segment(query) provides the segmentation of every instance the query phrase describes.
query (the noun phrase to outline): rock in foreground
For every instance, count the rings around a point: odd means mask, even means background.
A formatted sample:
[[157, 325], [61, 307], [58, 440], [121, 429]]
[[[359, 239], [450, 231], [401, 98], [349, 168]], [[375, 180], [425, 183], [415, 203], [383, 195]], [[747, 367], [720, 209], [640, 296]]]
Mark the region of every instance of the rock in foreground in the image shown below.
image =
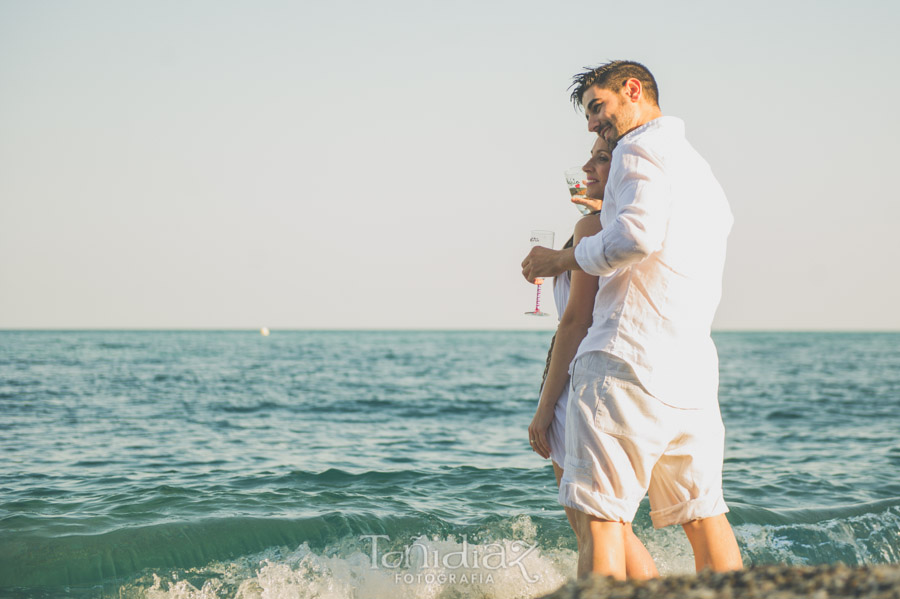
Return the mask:
[[900, 599], [900, 565], [883, 565], [852, 568], [840, 564], [812, 567], [778, 566], [758, 566], [735, 572], [720, 574], [707, 571], [694, 575], [664, 577], [649, 581], [620, 581], [599, 577], [578, 581], [572, 581], [544, 599], [771, 599], [788, 599], [799, 598], [828, 599], [858, 597], [870, 599]]

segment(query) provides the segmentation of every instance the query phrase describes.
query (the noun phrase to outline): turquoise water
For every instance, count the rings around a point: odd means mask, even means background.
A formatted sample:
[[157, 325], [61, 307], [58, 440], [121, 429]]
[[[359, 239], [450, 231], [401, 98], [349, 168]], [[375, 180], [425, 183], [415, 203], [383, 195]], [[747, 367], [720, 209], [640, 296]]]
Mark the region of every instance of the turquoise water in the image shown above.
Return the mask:
[[[27, 597], [448, 597], [478, 593], [490, 597], [533, 597], [554, 589], [575, 572], [574, 537], [557, 502], [552, 467], [529, 451], [527, 436], [550, 334], [541, 332], [275, 332], [268, 338], [249, 332], [7, 332], [0, 335], [0, 595]], [[724, 486], [732, 520], [746, 563], [883, 563], [900, 561], [900, 333], [719, 333], [722, 414], [728, 430]], [[679, 528], [652, 530], [644, 502], [634, 526], [664, 573], [692, 571], [691, 551]]]

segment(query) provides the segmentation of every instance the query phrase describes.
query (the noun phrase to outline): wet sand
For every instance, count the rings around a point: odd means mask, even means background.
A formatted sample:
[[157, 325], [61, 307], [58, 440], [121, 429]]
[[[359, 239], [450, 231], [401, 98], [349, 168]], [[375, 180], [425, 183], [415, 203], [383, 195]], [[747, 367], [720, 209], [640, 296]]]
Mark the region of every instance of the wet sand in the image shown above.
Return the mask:
[[849, 567], [840, 564], [834, 565], [804, 567], [788, 566], [759, 566], [732, 573], [718, 574], [707, 571], [694, 575], [664, 577], [649, 581], [630, 581], [622, 582], [600, 577], [569, 583], [544, 599], [787, 599], [800, 598], [825, 599], [858, 597], [870, 599], [900, 599], [900, 564], [856, 567]]

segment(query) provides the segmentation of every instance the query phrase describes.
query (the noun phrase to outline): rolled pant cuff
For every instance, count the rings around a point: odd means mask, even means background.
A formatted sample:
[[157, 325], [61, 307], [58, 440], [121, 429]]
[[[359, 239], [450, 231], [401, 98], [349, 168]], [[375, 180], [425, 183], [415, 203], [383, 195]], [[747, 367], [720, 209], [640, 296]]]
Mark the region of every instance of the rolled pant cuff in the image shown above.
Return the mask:
[[729, 511], [721, 492], [717, 494], [711, 494], [659, 510], [649, 512], [654, 527], [659, 528], [679, 524], [684, 524], [693, 520], [721, 515]]
[[559, 503], [565, 507], [569, 507], [605, 521], [624, 522], [632, 522], [637, 510], [637, 503], [586, 490], [580, 483], [573, 481], [568, 481], [564, 478], [560, 481], [559, 494]]

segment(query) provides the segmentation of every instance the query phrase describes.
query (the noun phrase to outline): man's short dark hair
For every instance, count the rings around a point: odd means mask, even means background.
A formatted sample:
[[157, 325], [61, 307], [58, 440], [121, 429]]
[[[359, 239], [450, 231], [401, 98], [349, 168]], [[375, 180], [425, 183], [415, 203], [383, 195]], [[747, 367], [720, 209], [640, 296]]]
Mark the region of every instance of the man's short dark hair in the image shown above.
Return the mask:
[[659, 93], [655, 79], [650, 71], [642, 64], [632, 61], [614, 60], [582, 73], [573, 76], [571, 99], [576, 108], [582, 107], [582, 99], [584, 94], [590, 87], [595, 86], [617, 92], [622, 88], [627, 80], [633, 78], [641, 82], [644, 96], [655, 105], [659, 106]]

